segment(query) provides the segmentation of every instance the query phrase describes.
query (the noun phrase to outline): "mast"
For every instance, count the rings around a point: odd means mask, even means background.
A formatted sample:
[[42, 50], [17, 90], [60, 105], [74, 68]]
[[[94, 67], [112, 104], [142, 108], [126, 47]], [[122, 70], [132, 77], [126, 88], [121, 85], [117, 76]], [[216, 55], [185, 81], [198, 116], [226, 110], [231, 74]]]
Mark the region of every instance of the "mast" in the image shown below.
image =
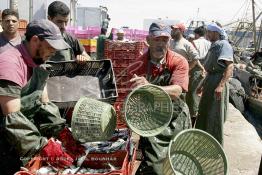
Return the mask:
[[72, 26], [76, 26], [76, 10], [77, 0], [70, 0], [70, 25]]
[[8, 8], [18, 11], [18, 0], [10, 0], [9, 3], [10, 7]]
[[257, 47], [256, 32], [256, 27], [255, 12], [255, 4], [254, 0], [252, 0], [252, 9], [253, 23], [253, 39], [255, 50], [256, 51], [257, 51]]
[[33, 0], [29, 0], [29, 21], [32, 21], [33, 19]]

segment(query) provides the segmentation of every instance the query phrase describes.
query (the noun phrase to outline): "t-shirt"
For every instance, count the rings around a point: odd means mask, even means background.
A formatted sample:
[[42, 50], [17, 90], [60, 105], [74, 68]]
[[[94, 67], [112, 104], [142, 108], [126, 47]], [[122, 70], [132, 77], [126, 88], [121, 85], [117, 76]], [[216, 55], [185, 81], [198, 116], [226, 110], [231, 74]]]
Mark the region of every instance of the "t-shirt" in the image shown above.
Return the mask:
[[72, 48], [56, 51], [55, 55], [48, 60], [52, 61], [65, 61], [74, 60], [77, 55], [81, 55], [84, 51], [85, 50], [81, 43], [73, 36], [68, 33], [65, 32], [61, 35], [63, 35], [64, 41]]
[[211, 44], [211, 46], [207, 54], [205, 61], [204, 66], [208, 73], [223, 73], [226, 66], [225, 61], [228, 61], [233, 63], [233, 51], [232, 47], [228, 42], [227, 40], [219, 40]]
[[22, 36], [18, 35], [16, 37], [9, 41], [4, 37], [3, 33], [0, 33], [0, 53], [1, 53], [8, 49], [12, 47], [14, 47], [19, 44], [21, 44], [21, 37]]
[[211, 43], [203, 37], [201, 37], [195, 40], [193, 40], [193, 42], [195, 46], [197, 51], [198, 51], [199, 57], [200, 60], [204, 59], [206, 55], [207, 54], [209, 49], [211, 45]]
[[[189, 90], [188, 89], [189, 78], [188, 74], [189, 68], [187, 60], [182, 56], [170, 50], [167, 51], [166, 59], [162, 61], [162, 64], [158, 65], [153, 64], [151, 63], [149, 54], [149, 50], [143, 55], [134, 63], [128, 68], [128, 72], [130, 79], [133, 74], [137, 74], [138, 76], [142, 76], [146, 77], [146, 75], [150, 74], [153, 78], [161, 74], [164, 70], [164, 66], [169, 70], [171, 74], [171, 78], [169, 84], [170, 85], [178, 85], [185, 91]], [[148, 70], [149, 67], [151, 67], [151, 70]], [[151, 64], [150, 66], [147, 65]]]
[[20, 44], [15, 48], [13, 47], [0, 54], [0, 81], [5, 80], [10, 81], [16, 84], [22, 88], [25, 86], [32, 75], [33, 68], [37, 66], [33, 61], [32, 57], [31, 57], [26, 48], [24, 44]]
[[194, 48], [193, 44], [189, 42], [189, 41], [184, 38], [182, 38], [178, 41], [171, 40], [171, 42], [170, 46], [171, 50], [179, 54], [180, 54], [184, 57], [189, 61], [191, 61], [195, 59], [199, 59], [198, 53], [196, 49]]

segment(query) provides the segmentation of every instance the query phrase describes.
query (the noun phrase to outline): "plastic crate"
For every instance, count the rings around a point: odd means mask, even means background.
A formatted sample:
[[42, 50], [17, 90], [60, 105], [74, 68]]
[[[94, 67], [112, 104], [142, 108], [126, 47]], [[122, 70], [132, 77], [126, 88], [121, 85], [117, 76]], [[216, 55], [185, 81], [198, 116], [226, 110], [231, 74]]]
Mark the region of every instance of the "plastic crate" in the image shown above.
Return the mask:
[[24, 29], [26, 29], [27, 25], [27, 20], [21, 19], [19, 21], [19, 28]]
[[132, 65], [135, 61], [135, 59], [129, 59], [115, 60], [112, 59], [112, 63], [114, 68], [117, 68], [128, 69], [128, 67]]
[[105, 43], [105, 51], [109, 51], [124, 50], [124, 51], [129, 50], [135, 50], [140, 51], [138, 50], [143, 50], [144, 44], [143, 42], [120, 42], [116, 41], [106, 40]]
[[[79, 64], [74, 61], [52, 62], [47, 62], [46, 69], [50, 72], [50, 77], [47, 82], [47, 87], [50, 100], [57, 104], [60, 108], [64, 108], [73, 107], [78, 99], [78, 96], [90, 96], [90, 91], [85, 91], [79, 94], [79, 89], [83, 86], [89, 86], [90, 82], [84, 82], [79, 80], [78, 81], [79, 77], [84, 77], [88, 76], [91, 78], [96, 78], [98, 82], [99, 90], [95, 89], [100, 92], [97, 99], [108, 103], [113, 104], [118, 96], [114, 73], [113, 74], [111, 60], [98, 60], [94, 61], [89, 61], [84, 64]], [[73, 84], [66, 84], [67, 82], [61, 80], [53, 81], [52, 83], [52, 78], [55, 77], [59, 78], [62, 76], [69, 79], [69, 83], [72, 80], [76, 81], [76, 83], [72, 85]], [[68, 100], [68, 97], [64, 94], [70, 94], [71, 99]]]
[[95, 46], [86, 45], [82, 46], [84, 47], [86, 52], [96, 52], [97, 47]]
[[139, 53], [142, 51], [134, 50], [130, 51], [130, 50], [128, 51], [124, 50], [121, 50], [117, 51], [105, 51], [105, 58], [111, 59], [114, 60], [132, 59], [133, 60], [138, 58], [138, 56], [139, 58], [141, 54]]
[[123, 128], [127, 128], [127, 125], [125, 121], [123, 111], [122, 112], [123, 106], [123, 101], [119, 101], [115, 102], [114, 106], [117, 116], [117, 128], [119, 129]]
[[127, 69], [125, 69], [116, 67], [114, 68], [113, 69], [116, 77], [120, 76], [118, 77], [123, 76], [127, 76], [128, 74], [128, 73]]
[[97, 40], [95, 39], [79, 39], [79, 41], [82, 45], [87, 46], [95, 46], [96, 48], [97, 44]]
[[120, 150], [113, 153], [92, 153], [88, 154], [85, 161], [84, 161], [82, 166], [87, 168], [96, 169], [105, 169], [109, 168], [108, 164], [110, 163], [112, 165], [116, 167], [120, 167], [120, 169], [111, 171], [107, 173], [96, 173], [92, 175], [128, 175], [128, 171], [129, 165], [128, 167], [129, 162], [128, 158], [129, 160], [128, 152], [123, 150]]

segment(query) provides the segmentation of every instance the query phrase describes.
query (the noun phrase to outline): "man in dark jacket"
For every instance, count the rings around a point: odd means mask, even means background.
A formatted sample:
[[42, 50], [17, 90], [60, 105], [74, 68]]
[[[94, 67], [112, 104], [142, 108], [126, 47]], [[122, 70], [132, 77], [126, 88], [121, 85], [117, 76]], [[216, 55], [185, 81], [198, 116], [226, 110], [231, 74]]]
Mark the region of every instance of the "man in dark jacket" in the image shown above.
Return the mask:
[[80, 62], [85, 62], [83, 61], [91, 60], [91, 58], [86, 52], [83, 46], [82, 45], [76, 38], [65, 31], [69, 20], [69, 16], [70, 10], [66, 4], [60, 1], [54, 1], [49, 5], [48, 10], [48, 19], [57, 25], [59, 28], [65, 41], [66, 42], [67, 42], [70, 47], [69, 49], [66, 49], [58, 51], [56, 53], [51, 59], [50, 57], [50, 61], [63, 61], [74, 60], [74, 59]]

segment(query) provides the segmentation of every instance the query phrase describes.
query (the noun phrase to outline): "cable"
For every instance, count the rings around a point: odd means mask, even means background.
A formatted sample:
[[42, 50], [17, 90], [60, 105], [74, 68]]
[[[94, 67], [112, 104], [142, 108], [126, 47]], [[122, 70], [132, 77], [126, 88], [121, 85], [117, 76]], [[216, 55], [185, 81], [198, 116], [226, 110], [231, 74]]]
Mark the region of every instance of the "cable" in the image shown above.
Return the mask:
[[243, 4], [232, 18], [230, 21], [233, 21], [234, 19], [238, 14], [244, 6], [249, 0], [245, 0]]

